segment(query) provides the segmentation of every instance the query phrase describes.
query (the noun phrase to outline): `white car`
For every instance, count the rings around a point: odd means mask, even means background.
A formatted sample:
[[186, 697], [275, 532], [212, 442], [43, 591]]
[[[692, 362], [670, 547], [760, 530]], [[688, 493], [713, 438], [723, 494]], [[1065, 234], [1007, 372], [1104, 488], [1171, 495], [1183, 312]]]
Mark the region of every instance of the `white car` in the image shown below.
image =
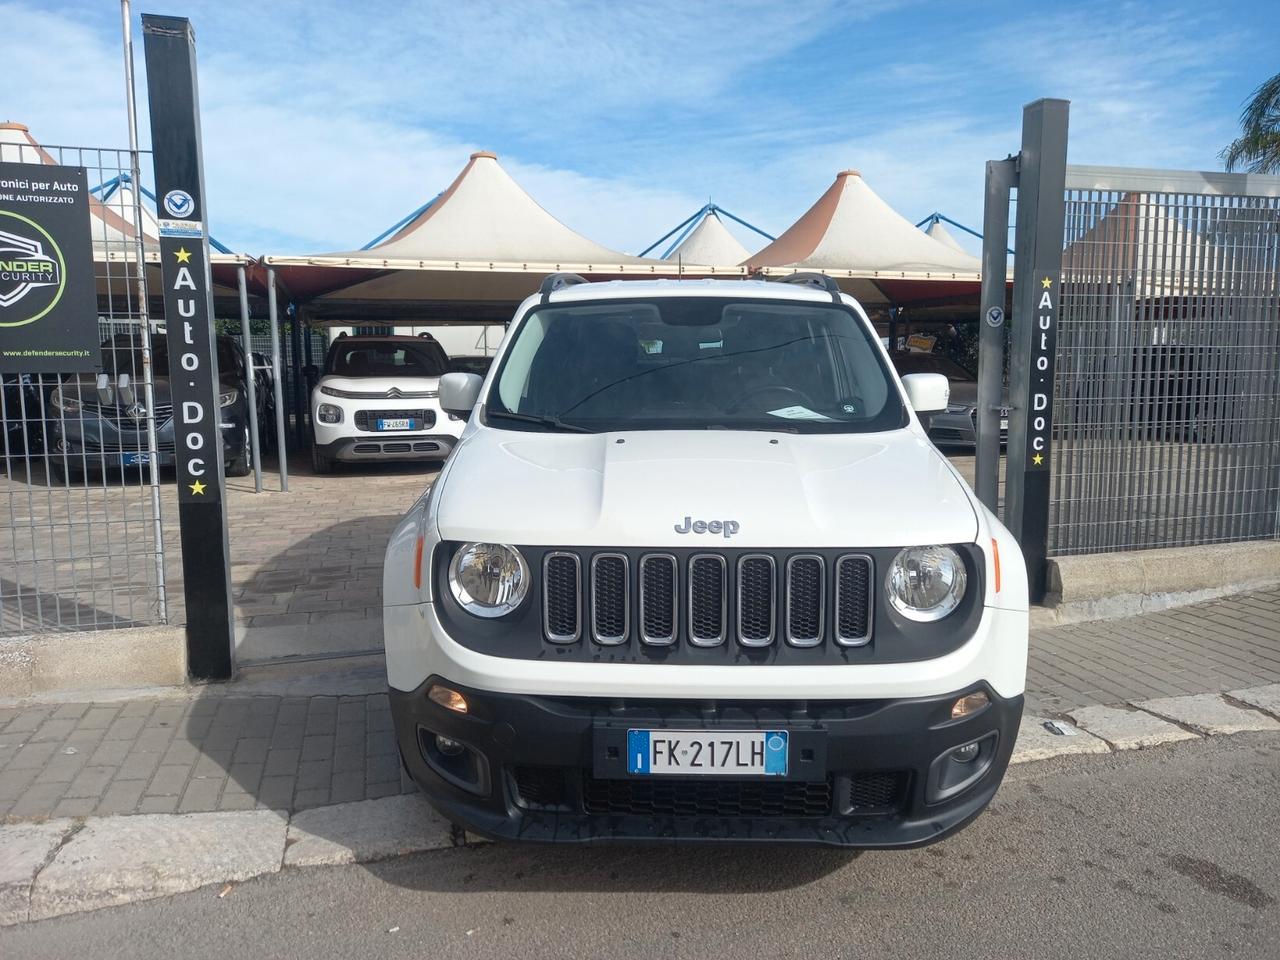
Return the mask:
[[946, 409], [947, 379], [932, 373], [898, 379], [863, 309], [824, 275], [795, 275], [789, 281], [636, 281], [593, 283], [557, 274], [522, 305], [486, 379], [454, 372], [441, 379], [442, 406], [470, 417], [458, 446], [436, 481], [391, 535], [384, 570], [384, 634], [392, 711], [404, 764], [432, 804], [450, 821], [488, 837], [559, 842], [648, 841], [796, 842], [861, 847], [910, 847], [938, 840], [973, 820], [992, 798], [1008, 765], [1022, 714], [1028, 638], [1027, 580], [1019, 546], [927, 438], [916, 413]]
[[448, 370], [448, 358], [439, 344], [429, 337], [397, 336], [339, 336], [330, 346], [321, 375], [310, 396], [313, 428], [312, 463], [316, 473], [328, 473], [336, 462], [443, 460], [450, 454], [464, 428], [465, 416], [447, 414], [439, 405], [439, 378]]

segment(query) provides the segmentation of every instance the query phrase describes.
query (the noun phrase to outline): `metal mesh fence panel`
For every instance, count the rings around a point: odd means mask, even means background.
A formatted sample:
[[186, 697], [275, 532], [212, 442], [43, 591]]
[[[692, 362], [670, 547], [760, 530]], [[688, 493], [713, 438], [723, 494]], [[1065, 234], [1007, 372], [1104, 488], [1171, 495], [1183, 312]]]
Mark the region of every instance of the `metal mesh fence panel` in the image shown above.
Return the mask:
[[90, 213], [102, 348], [102, 373], [56, 376], [36, 369], [4, 377], [0, 414], [3, 436], [0, 495], [7, 509], [8, 524], [0, 537], [0, 636], [164, 623], [167, 617], [158, 452], [173, 449], [171, 411], [167, 395], [156, 390], [151, 368], [163, 362], [163, 336], [152, 342], [145, 279], [138, 270], [138, 232], [152, 233], [132, 185], [129, 150], [63, 147], [31, 147], [5, 144], [0, 159], [11, 162], [49, 163], [86, 167], [90, 185], [110, 185], [93, 193]]
[[1280, 197], [1071, 188], [1068, 182], [1054, 408], [1055, 446], [1049, 538], [1049, 553], [1063, 555], [1277, 538], [1280, 503]]

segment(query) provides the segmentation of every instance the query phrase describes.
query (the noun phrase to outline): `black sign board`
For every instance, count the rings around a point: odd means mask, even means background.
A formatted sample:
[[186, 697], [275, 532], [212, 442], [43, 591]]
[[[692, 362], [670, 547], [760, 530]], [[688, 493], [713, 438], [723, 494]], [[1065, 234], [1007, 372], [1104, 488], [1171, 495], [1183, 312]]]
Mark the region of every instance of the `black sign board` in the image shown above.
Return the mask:
[[0, 373], [82, 373], [100, 368], [97, 307], [90, 226], [89, 197], [85, 168], [25, 163], [0, 163]]
[[1042, 269], [1035, 272], [1038, 288], [1035, 311], [1032, 318], [1033, 326], [1030, 351], [1029, 401], [1026, 408], [1028, 421], [1026, 429], [1025, 470], [1049, 472], [1052, 434], [1053, 394], [1056, 354], [1056, 339], [1058, 287], [1059, 281], [1057, 273]]
[[228, 538], [225, 509], [216, 343], [212, 323], [212, 306], [193, 34], [187, 19], [142, 15], [160, 235], [160, 248], [174, 421], [179, 515], [187, 612], [188, 669], [195, 679], [229, 679], [234, 671], [234, 626]]

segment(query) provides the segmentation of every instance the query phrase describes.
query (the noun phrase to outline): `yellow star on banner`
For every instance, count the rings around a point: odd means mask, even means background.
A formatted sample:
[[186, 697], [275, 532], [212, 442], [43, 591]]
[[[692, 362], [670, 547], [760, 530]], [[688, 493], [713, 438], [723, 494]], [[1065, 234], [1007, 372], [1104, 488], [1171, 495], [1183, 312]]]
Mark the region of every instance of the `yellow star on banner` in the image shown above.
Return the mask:
[[178, 263], [186, 263], [190, 262], [191, 253], [183, 247], [174, 252]]
[[1046, 276], [1042, 280], [1042, 287], [1046, 289], [1051, 288], [1052, 284], [1052, 279]]
[[1037, 465], [1037, 466], [1042, 464], [1044, 459], [1042, 455], [1037, 453], [1032, 459], [1033, 464]]
[[192, 495], [202, 495], [207, 487], [203, 482], [197, 480], [189, 485]]

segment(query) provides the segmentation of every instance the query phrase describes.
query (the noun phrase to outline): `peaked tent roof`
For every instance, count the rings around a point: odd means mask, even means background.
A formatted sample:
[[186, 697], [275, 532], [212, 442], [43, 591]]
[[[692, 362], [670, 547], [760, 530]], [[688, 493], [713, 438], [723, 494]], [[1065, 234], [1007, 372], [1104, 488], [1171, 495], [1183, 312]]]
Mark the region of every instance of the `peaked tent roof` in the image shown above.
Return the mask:
[[1063, 253], [1063, 269], [1079, 277], [1105, 282], [1133, 280], [1135, 296], [1149, 297], [1191, 295], [1203, 291], [1194, 281], [1202, 272], [1186, 270], [1188, 265], [1217, 262], [1215, 245], [1174, 218], [1165, 206], [1148, 194], [1126, 192], [1119, 201], [1087, 230], [1067, 245]]
[[449, 261], [625, 264], [650, 262], [609, 249], [576, 233], [544, 209], [503, 169], [492, 152], [473, 152], [467, 165], [449, 187], [390, 238], [365, 250], [329, 255], [365, 259], [415, 261]]
[[833, 184], [804, 215], [771, 244], [748, 259], [750, 267], [789, 267], [839, 271], [848, 276], [877, 277], [976, 279], [981, 266], [978, 259], [929, 237], [892, 209], [867, 185], [857, 170], [846, 170], [837, 175]]
[[663, 259], [672, 262], [712, 265], [736, 265], [747, 259], [750, 252], [727, 229], [714, 210], [709, 210], [693, 230]]
[[967, 253], [951, 232], [946, 228], [940, 220], [935, 220], [927, 229], [925, 233], [935, 240], [963, 253]]

